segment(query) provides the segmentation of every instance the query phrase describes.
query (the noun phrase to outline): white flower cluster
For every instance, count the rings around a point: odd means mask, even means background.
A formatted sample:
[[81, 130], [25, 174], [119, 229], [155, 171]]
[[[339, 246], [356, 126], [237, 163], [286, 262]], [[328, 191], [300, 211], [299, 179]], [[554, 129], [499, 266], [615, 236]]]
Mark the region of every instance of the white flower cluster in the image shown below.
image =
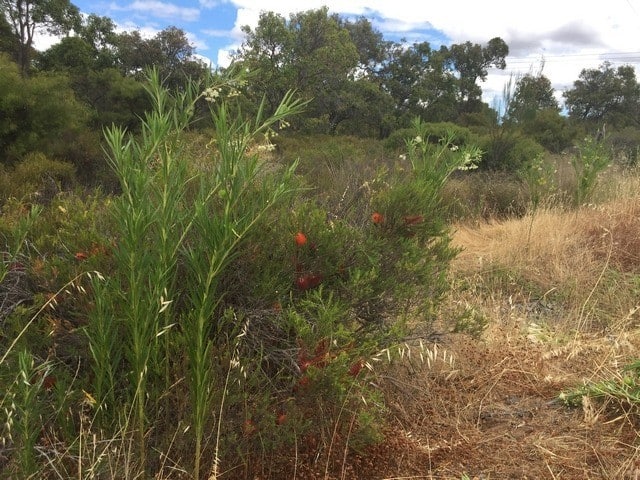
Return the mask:
[[220, 96], [220, 89], [215, 87], [210, 87], [206, 89], [205, 89], [203, 93], [204, 99], [209, 102], [212, 103], [216, 101]]
[[267, 144], [258, 145], [255, 149], [261, 152], [270, 152], [275, 150], [276, 148], [276, 146], [274, 144], [270, 143], [265, 143]]
[[476, 152], [464, 151], [462, 164], [457, 169], [461, 171], [465, 171], [474, 170], [478, 168], [478, 166], [475, 162], [479, 159], [479, 155]]

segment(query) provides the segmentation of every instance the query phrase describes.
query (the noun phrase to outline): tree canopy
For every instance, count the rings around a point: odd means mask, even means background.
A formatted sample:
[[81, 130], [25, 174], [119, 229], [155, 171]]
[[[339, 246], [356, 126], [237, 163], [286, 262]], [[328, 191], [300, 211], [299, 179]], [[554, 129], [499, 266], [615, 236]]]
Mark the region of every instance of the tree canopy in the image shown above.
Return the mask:
[[53, 35], [61, 35], [79, 28], [81, 22], [79, 9], [68, 0], [0, 0], [0, 5], [6, 21], [10, 25], [12, 34], [17, 44], [16, 59], [23, 77], [29, 74], [34, 36], [37, 28], [41, 28]]
[[579, 79], [574, 82], [573, 88], [568, 90], [563, 94], [570, 118], [594, 124], [608, 123], [619, 128], [629, 125], [636, 126], [640, 125], [640, 86], [636, 80], [635, 69], [629, 65], [624, 65], [614, 68], [609, 62], [605, 62], [597, 69], [583, 69], [580, 74]]
[[537, 111], [549, 109], [559, 112], [560, 108], [554, 94], [554, 90], [549, 79], [541, 73], [535, 75], [530, 73], [520, 78], [516, 81], [515, 88], [513, 95], [509, 102], [507, 114], [507, 118], [512, 121], [518, 122], [522, 122], [533, 119]]

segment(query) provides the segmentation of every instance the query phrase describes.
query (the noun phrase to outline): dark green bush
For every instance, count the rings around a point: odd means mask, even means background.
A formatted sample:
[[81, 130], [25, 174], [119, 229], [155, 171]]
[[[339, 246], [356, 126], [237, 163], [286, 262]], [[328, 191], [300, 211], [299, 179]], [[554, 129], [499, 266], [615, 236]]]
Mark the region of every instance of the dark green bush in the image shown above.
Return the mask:
[[548, 110], [537, 111], [533, 119], [525, 121], [522, 126], [523, 132], [549, 151], [553, 153], [559, 153], [571, 146], [577, 133], [571, 127], [567, 119], [554, 109], [546, 109]]
[[[424, 139], [430, 143], [438, 143], [444, 137], [450, 134], [453, 136], [453, 144], [460, 146], [467, 145], [471, 145], [477, 143], [477, 138], [468, 128], [448, 122], [441, 122], [437, 123], [425, 123], [425, 134], [428, 136]], [[393, 131], [384, 142], [385, 150], [394, 152], [405, 149], [405, 141], [414, 130], [411, 128], [404, 128]]]
[[0, 202], [12, 197], [39, 203], [49, 203], [58, 192], [70, 189], [76, 185], [75, 169], [72, 164], [51, 159], [38, 152], [26, 154], [26, 158], [14, 166], [5, 168], [4, 180], [0, 186]]
[[544, 154], [544, 148], [534, 140], [510, 129], [506, 126], [502, 126], [491, 134], [481, 137], [479, 144], [483, 152], [482, 160], [479, 167], [484, 170], [495, 171], [501, 170], [509, 172], [515, 172], [522, 168], [523, 165], [537, 157]]
[[631, 127], [627, 127], [619, 132], [614, 132], [609, 135], [607, 139], [607, 143], [612, 149], [615, 161], [616, 161], [625, 166], [637, 166], [640, 149], [640, 129]]
[[88, 117], [86, 108], [76, 99], [66, 76], [57, 74], [41, 74], [25, 79], [20, 76], [16, 65], [4, 56], [0, 56], [0, 89], [3, 93], [0, 97], [0, 161], [11, 163], [18, 161], [27, 153], [39, 151], [45, 154], [54, 156], [57, 150], [72, 147], [69, 141], [70, 135], [83, 129]]

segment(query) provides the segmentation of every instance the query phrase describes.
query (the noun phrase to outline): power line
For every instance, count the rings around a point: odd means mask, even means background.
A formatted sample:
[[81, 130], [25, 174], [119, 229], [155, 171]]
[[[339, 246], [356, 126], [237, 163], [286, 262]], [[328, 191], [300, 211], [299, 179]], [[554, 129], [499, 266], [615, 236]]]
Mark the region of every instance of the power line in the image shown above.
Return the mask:
[[636, 51], [634, 52], [611, 52], [593, 53], [571, 54], [557, 54], [551, 55], [539, 54], [538, 58], [513, 57], [511, 60], [508, 55], [506, 58], [508, 64], [530, 64], [537, 61], [548, 62], [568, 61], [573, 62], [583, 61], [586, 59], [599, 59], [603, 61], [625, 61], [640, 62], [640, 51]]
[[617, 61], [615, 60], [623, 61], [640, 62], [640, 52], [604, 52], [602, 53], [573, 53], [550, 55], [540, 54], [538, 58], [530, 57], [506, 57], [507, 63], [511, 64], [524, 63], [530, 64], [530, 63], [538, 61], [547, 62], [567, 62], [565, 61], [574, 62], [594, 59]]

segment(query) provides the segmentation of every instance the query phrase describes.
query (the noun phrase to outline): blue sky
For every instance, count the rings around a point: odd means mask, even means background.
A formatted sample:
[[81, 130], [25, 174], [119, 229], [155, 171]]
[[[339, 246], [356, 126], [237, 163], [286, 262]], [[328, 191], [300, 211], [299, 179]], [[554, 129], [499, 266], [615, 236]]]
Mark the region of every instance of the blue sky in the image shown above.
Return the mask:
[[550, 79], [559, 96], [564, 89], [571, 87], [583, 68], [596, 68], [606, 59], [615, 65], [630, 64], [640, 68], [640, 0], [610, 0], [604, 4], [600, 1], [538, 0], [534, 2], [515, 2], [511, 0], [448, 0], [444, 1], [386, 0], [102, 0], [71, 0], [85, 14], [93, 13], [112, 18], [122, 30], [139, 29], [142, 34], [151, 36], [170, 25], [184, 30], [198, 53], [216, 65], [225, 65], [228, 60], [228, 51], [238, 48], [242, 41], [241, 25], [255, 26], [261, 11], [272, 11], [287, 17], [293, 12], [319, 8], [326, 5], [330, 11], [351, 18], [366, 16], [387, 40], [429, 41], [433, 46], [470, 41], [481, 44], [496, 36], [503, 38], [510, 48], [506, 71], [490, 71], [488, 81], [482, 84], [485, 101], [491, 103], [501, 96], [503, 87], [511, 74], [521, 74], [531, 70], [537, 71], [544, 63], [543, 74]]

